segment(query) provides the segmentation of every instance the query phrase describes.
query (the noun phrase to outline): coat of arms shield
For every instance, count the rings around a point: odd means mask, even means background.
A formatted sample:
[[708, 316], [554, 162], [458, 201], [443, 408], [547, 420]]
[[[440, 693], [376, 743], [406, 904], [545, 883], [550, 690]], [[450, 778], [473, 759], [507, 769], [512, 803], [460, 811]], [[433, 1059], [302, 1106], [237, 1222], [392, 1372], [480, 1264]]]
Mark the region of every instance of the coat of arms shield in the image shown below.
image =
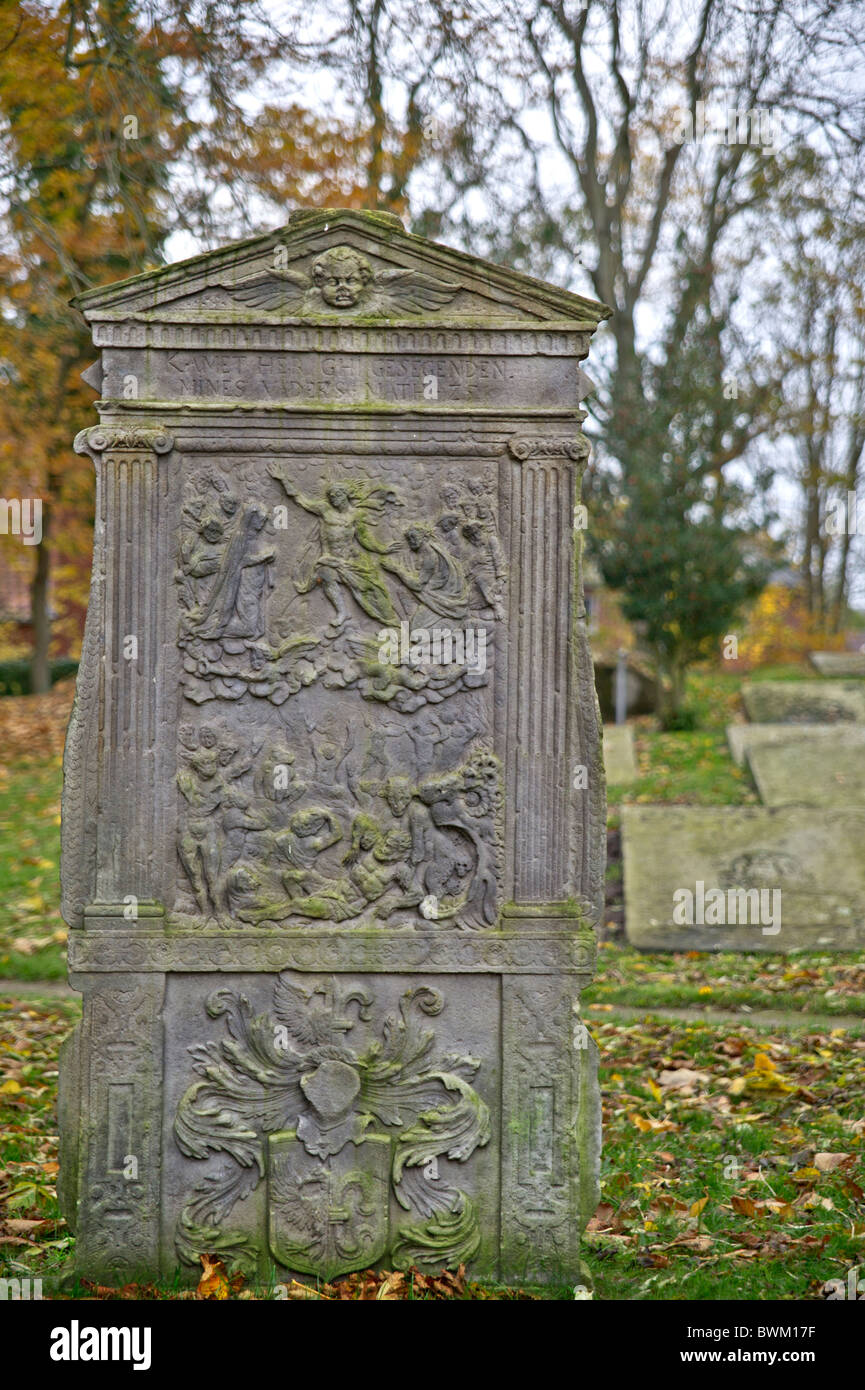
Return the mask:
[[270, 1251], [278, 1263], [291, 1270], [316, 1275], [326, 1282], [341, 1274], [369, 1267], [382, 1257], [389, 1245], [389, 1202], [392, 1141], [385, 1135], [369, 1135], [357, 1142], [349, 1140], [338, 1152], [323, 1158], [309, 1154], [294, 1130], [271, 1134], [268, 1143], [268, 1226]]

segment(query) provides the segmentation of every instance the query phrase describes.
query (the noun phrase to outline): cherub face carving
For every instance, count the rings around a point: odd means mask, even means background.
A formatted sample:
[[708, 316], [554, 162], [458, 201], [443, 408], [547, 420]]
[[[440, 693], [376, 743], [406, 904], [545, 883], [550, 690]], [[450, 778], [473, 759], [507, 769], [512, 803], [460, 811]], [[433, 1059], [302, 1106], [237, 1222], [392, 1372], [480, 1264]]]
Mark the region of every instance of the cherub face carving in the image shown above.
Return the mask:
[[334, 308], [346, 308], [355, 306], [373, 275], [371, 265], [364, 257], [347, 248], [332, 248], [317, 259], [312, 266], [312, 280], [326, 303]]

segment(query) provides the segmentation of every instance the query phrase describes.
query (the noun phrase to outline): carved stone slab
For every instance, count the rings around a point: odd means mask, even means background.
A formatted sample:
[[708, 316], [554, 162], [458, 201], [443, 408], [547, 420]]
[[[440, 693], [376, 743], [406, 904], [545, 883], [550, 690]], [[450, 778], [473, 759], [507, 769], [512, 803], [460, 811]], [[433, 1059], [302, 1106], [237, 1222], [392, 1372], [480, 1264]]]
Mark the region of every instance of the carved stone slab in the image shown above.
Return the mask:
[[97, 508], [91, 602], [65, 761], [62, 876], [71, 981], [85, 993], [84, 1021], [64, 1054], [61, 1126], [64, 1206], [77, 1223], [82, 1274], [193, 1273], [199, 1253], [217, 1251], [258, 1278], [295, 1271], [325, 1278], [372, 1264], [434, 1268], [462, 1262], [499, 1278], [578, 1279], [580, 1231], [596, 1198], [599, 1139], [595, 1051], [576, 1009], [594, 966], [594, 929], [602, 900], [604, 792], [599, 723], [584, 626], [575, 509], [588, 450], [579, 403], [590, 385], [581, 367], [604, 306], [410, 235], [390, 216], [329, 210], [294, 214], [283, 230], [79, 297], [101, 357], [87, 375], [100, 388], [99, 419], [75, 439], [97, 468]]
[[623, 846], [626, 931], [630, 942], [638, 948], [657, 951], [716, 950], [785, 952], [797, 949], [860, 950], [865, 938], [865, 864], [861, 851], [865, 830], [865, 807], [837, 809], [811, 805], [741, 807], [631, 806], [623, 810]]

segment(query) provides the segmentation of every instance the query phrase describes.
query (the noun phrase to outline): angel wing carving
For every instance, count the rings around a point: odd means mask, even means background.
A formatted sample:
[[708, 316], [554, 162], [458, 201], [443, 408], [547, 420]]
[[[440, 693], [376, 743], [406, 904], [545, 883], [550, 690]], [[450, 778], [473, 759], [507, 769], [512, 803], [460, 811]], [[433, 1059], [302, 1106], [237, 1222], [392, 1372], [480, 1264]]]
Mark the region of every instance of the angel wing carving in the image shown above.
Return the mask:
[[380, 272], [373, 278], [383, 312], [393, 309], [402, 309], [417, 312], [439, 309], [450, 303], [461, 287], [457, 284], [444, 281], [414, 270], [390, 270]]
[[310, 274], [272, 265], [233, 285], [225, 284], [235, 298], [254, 308], [287, 313], [317, 313], [361, 307], [368, 313], [390, 314], [400, 311], [414, 313], [439, 309], [450, 303], [461, 286], [413, 269], [374, 271], [368, 260], [350, 246], [337, 246], [326, 251], [313, 262]]
[[271, 267], [249, 277], [235, 285], [224, 287], [231, 289], [234, 297], [254, 308], [276, 311], [291, 312], [299, 310], [311, 287], [311, 279], [303, 273]]

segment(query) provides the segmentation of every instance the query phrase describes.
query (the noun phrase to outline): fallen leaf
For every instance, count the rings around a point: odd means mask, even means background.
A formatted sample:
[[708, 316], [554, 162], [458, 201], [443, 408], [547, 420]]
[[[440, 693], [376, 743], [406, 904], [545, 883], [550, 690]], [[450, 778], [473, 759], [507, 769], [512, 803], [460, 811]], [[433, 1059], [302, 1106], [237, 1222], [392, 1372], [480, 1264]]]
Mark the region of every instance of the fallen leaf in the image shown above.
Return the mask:
[[225, 1267], [221, 1259], [203, 1253], [200, 1258], [203, 1269], [196, 1291], [196, 1298], [203, 1300], [226, 1300], [229, 1296], [229, 1283], [225, 1273]]
[[842, 1167], [851, 1159], [852, 1155], [845, 1153], [820, 1152], [814, 1154], [813, 1165], [820, 1173], [828, 1173]]
[[380, 1286], [376, 1295], [376, 1301], [390, 1301], [399, 1300], [400, 1296], [399, 1291], [405, 1286], [405, 1275], [399, 1271], [390, 1274]]

